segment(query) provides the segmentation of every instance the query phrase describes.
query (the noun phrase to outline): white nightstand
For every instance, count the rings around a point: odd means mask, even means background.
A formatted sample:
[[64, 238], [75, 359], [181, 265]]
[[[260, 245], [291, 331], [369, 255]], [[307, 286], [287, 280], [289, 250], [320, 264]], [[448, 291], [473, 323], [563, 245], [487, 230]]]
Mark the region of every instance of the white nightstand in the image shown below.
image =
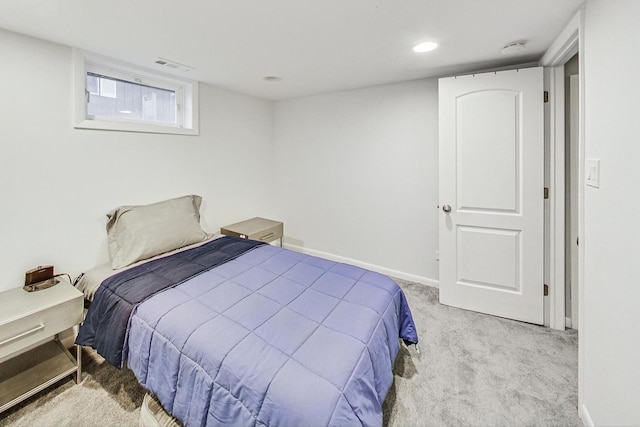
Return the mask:
[[26, 292], [21, 287], [0, 293], [0, 413], [60, 380], [74, 373], [76, 382], [81, 381], [81, 347], [76, 345], [76, 358], [58, 341], [57, 334], [81, 323], [83, 319], [83, 294], [63, 279], [60, 283], [50, 288], [34, 292]]

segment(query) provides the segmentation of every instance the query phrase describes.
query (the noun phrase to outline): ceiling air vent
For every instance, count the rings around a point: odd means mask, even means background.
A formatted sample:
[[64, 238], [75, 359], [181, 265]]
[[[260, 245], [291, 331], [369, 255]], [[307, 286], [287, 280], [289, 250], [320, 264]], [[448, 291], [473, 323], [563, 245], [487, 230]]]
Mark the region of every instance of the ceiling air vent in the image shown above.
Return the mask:
[[164, 58], [158, 57], [158, 59], [154, 62], [157, 64], [161, 66], [184, 72], [188, 72], [196, 70], [194, 68], [174, 61], [169, 60]]

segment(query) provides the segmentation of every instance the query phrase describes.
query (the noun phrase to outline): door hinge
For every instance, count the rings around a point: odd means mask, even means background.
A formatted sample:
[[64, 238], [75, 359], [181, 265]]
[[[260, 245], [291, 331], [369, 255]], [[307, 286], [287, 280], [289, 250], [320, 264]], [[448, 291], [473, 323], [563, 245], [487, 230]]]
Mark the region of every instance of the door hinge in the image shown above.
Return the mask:
[[544, 284], [544, 288], [543, 293], [544, 296], [548, 296], [548, 293], [549, 289], [547, 284]]
[[549, 199], [549, 188], [545, 187], [544, 190], [544, 199]]
[[549, 93], [548, 91], [544, 91], [544, 103], [548, 103], [549, 101]]

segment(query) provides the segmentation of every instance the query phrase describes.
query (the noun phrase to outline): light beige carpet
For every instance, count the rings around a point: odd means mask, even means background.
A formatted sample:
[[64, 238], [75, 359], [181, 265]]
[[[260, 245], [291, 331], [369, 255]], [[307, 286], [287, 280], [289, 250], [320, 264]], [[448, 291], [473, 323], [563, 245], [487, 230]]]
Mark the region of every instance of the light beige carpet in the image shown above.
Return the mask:
[[[405, 291], [417, 325], [422, 354], [418, 355], [414, 349], [402, 346], [394, 367], [395, 379], [384, 405], [384, 424], [389, 426], [582, 426], [577, 414], [577, 332], [571, 331], [563, 332], [443, 306], [438, 303], [438, 289], [398, 280]], [[135, 426], [137, 422], [144, 391], [137, 383], [131, 371], [114, 369], [92, 350], [85, 349], [83, 355], [85, 364], [83, 381], [78, 387], [71, 379], [43, 392], [17, 407], [0, 415], [0, 425], [23, 426]]]

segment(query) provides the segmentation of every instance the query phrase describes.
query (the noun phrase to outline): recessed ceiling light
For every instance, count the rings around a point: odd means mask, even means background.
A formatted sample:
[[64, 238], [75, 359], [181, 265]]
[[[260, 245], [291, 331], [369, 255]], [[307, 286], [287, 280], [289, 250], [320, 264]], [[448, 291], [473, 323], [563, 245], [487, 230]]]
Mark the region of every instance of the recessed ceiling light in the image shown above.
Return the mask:
[[506, 45], [502, 48], [502, 54], [506, 55], [510, 55], [517, 54], [523, 51], [526, 47], [526, 43], [524, 42], [513, 42]]
[[262, 79], [268, 82], [278, 82], [282, 81], [282, 78], [275, 76], [266, 76]]
[[417, 53], [422, 53], [431, 51], [437, 48], [438, 44], [434, 42], [423, 42], [413, 47], [413, 51]]

